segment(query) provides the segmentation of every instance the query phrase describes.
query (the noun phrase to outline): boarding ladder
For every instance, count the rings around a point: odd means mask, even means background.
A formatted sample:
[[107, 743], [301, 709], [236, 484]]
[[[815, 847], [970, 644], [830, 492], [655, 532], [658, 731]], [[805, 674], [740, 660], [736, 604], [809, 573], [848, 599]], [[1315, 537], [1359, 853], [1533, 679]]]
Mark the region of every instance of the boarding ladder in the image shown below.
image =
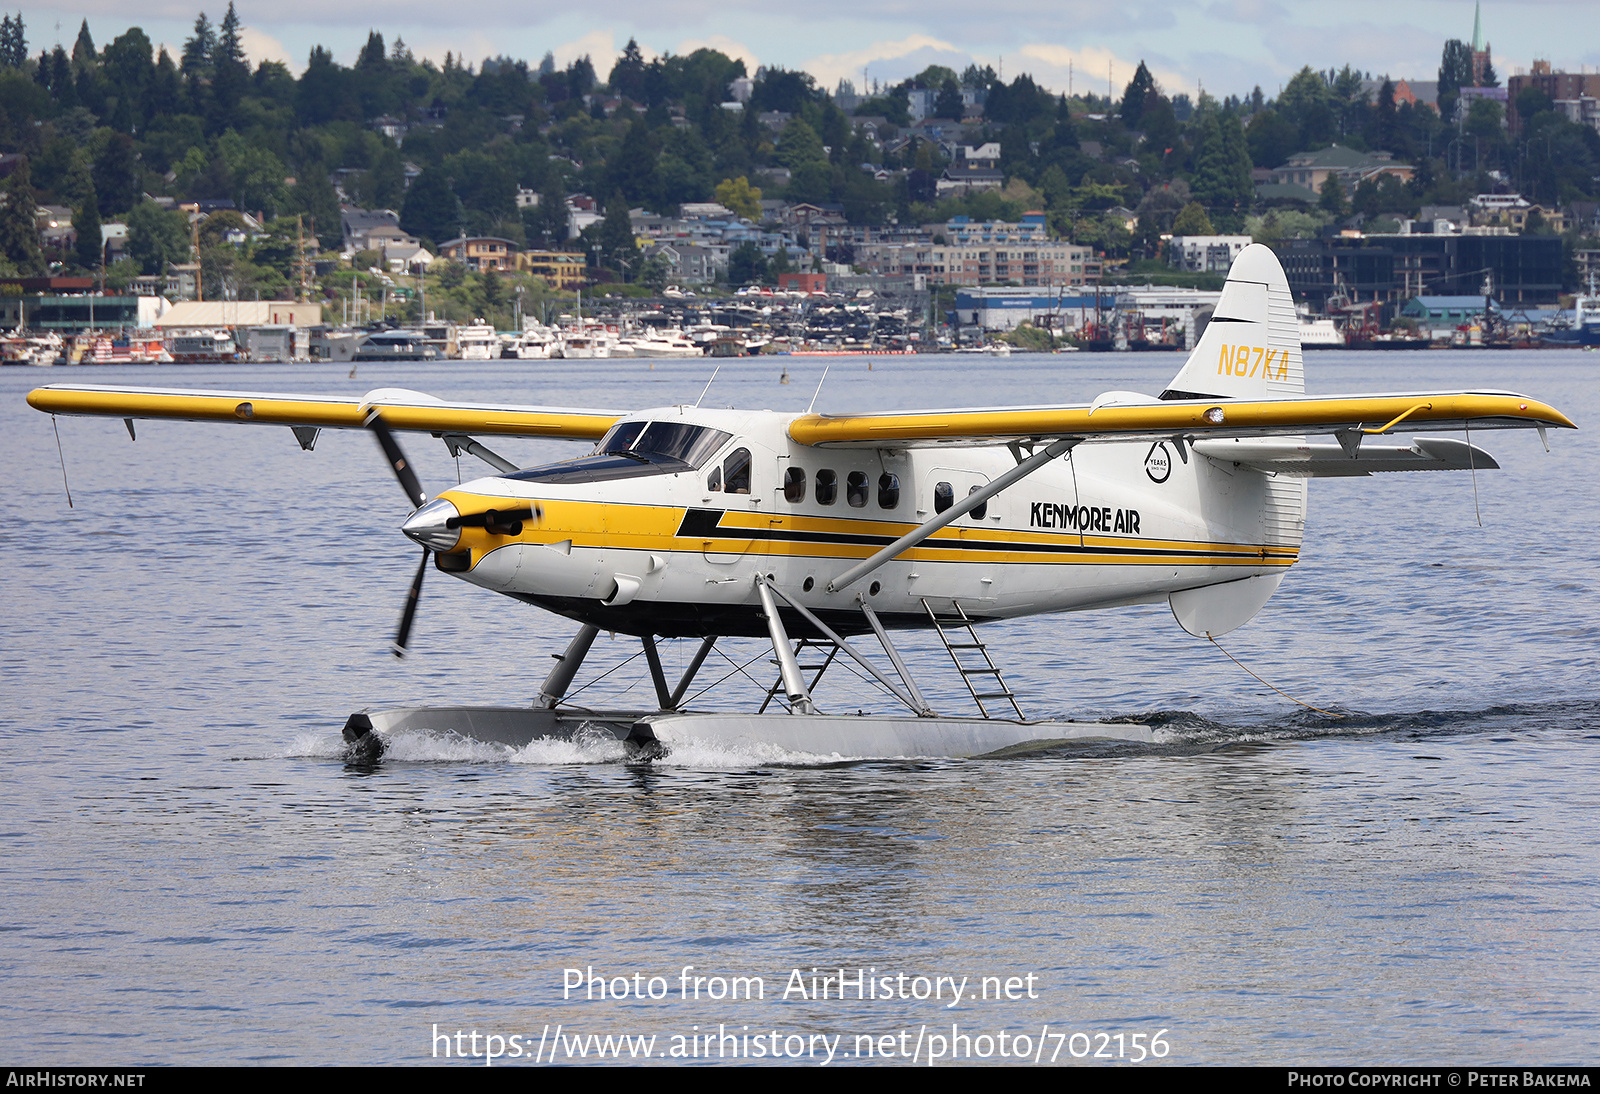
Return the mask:
[[[815, 671], [807, 690], [814, 691], [823, 675], [830, 666], [839, 652], [838, 648], [833, 642], [823, 639], [802, 638], [795, 642], [795, 656], [802, 672]], [[783, 693], [784, 689], [781, 668], [776, 682], [770, 687], [762, 704], [757, 713], [764, 713], [776, 697]], [[823, 661], [807, 663], [804, 659], [809, 649], [819, 652], [825, 649], [827, 653]], [[775, 668], [779, 664], [777, 658], [773, 657], [768, 660]]]
[[[993, 662], [984, 643], [978, 638], [972, 622], [958, 601], [952, 600], [953, 615], [940, 616], [924, 597], [922, 603], [941, 641], [950, 655], [958, 672], [973, 698], [983, 718], [993, 718], [984, 702], [1002, 700], [1010, 703], [1019, 722], [1025, 720], [1015, 696]], [[982, 684], [991, 681], [998, 690], [981, 691], [973, 684], [976, 676]]]

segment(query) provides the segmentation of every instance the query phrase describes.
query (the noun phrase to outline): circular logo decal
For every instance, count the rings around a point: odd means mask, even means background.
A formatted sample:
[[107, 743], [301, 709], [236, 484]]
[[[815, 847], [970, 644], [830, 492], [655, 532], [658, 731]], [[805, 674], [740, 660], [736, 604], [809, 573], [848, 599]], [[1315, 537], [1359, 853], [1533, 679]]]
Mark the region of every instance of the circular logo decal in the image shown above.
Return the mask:
[[1164, 442], [1155, 442], [1151, 447], [1144, 462], [1145, 471], [1152, 482], [1159, 484], [1166, 482], [1170, 475], [1172, 467], [1170, 455]]

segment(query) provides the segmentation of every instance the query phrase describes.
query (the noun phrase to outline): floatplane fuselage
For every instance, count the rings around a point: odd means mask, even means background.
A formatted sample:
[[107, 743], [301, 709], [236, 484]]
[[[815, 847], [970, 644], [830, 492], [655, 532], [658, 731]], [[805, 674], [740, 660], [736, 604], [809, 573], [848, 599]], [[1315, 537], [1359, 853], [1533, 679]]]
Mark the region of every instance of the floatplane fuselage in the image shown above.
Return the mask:
[[[957, 602], [971, 619], [991, 620], [1161, 600], [1173, 594], [1253, 577], [1277, 578], [1298, 557], [1306, 506], [1305, 478], [1269, 475], [1194, 455], [1189, 445], [1167, 439], [1078, 446], [858, 579], [840, 586], [837, 577], [1015, 468], [1029, 452], [1002, 447], [822, 448], [795, 443], [789, 433], [799, 415], [669, 407], [623, 418], [587, 458], [480, 479], [446, 491], [405, 522], [407, 532], [437, 552], [437, 566], [461, 579], [610, 631], [667, 637], [764, 636], [769, 632], [754, 582], [759, 577], [845, 634], [867, 632], [863, 602], [889, 627], [928, 627], [930, 611], [947, 613]], [[507, 525], [445, 528], [449, 518], [491, 510], [536, 512], [514, 531]]]
[[[1560, 411], [1516, 393], [1458, 391], [1306, 398], [1297, 320], [1283, 271], [1269, 248], [1249, 246], [1236, 258], [1212, 320], [1182, 368], [1159, 395], [1110, 391], [1089, 404], [856, 415], [787, 414], [675, 406], [637, 413], [446, 402], [413, 391], [379, 390], [358, 399], [60, 385], [31, 392], [30, 403], [53, 414], [154, 418], [287, 425], [308, 450], [322, 428], [367, 428], [375, 434], [414, 510], [401, 529], [424, 548], [395, 647], [404, 648], [428, 568], [577, 620], [582, 625], [542, 688], [535, 712], [465, 708], [368, 716], [358, 728], [461, 727], [514, 742], [556, 728], [562, 697], [600, 629], [641, 637], [661, 711], [618, 716], [633, 740], [659, 741], [672, 732], [747, 737], [805, 750], [863, 755], [970, 755], [1044, 738], [1129, 735], [1127, 727], [1026, 724], [972, 623], [1165, 600], [1185, 631], [1213, 639], [1250, 620], [1275, 590], [1302, 547], [1309, 478], [1411, 470], [1487, 470], [1498, 466], [1484, 449], [1437, 434], [1392, 444], [1395, 432], [1572, 427]], [[690, 682], [720, 636], [762, 636], [771, 640], [783, 694], [793, 716], [678, 715]], [[801, 643], [822, 642], [858, 663], [911, 710], [911, 720], [820, 718], [796, 653]], [[887, 634], [916, 626], [939, 632], [984, 719], [936, 719]], [[398, 433], [429, 433], [498, 472], [427, 498], [400, 445]], [[559, 437], [596, 442], [589, 456], [522, 469], [484, 444], [498, 436]], [[655, 638], [700, 637], [702, 645], [675, 688], [663, 675]], [[848, 637], [874, 633], [899, 682], [862, 655]], [[1018, 718], [996, 731], [984, 699], [1006, 703]]]

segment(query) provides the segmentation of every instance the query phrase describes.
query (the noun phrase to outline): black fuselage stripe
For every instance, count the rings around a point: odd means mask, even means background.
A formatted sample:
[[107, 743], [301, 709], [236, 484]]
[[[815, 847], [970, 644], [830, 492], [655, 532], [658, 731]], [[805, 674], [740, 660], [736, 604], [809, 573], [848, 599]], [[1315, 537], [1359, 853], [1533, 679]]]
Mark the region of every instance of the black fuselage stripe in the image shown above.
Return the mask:
[[[1148, 546], [1099, 546], [1076, 543], [1048, 543], [1033, 541], [997, 541], [963, 538], [952, 540], [926, 540], [912, 549], [944, 549], [974, 552], [1006, 552], [1052, 554], [1155, 555], [1165, 558], [1201, 558], [1219, 556], [1249, 560], [1298, 557], [1295, 550], [1287, 548], [1254, 548], [1247, 552], [1202, 548], [1185, 549]], [[677, 533], [678, 537], [733, 541], [743, 540], [782, 543], [882, 547], [892, 543], [899, 537], [856, 533], [805, 531], [786, 528], [758, 528], [720, 527], [723, 511], [689, 509]]]

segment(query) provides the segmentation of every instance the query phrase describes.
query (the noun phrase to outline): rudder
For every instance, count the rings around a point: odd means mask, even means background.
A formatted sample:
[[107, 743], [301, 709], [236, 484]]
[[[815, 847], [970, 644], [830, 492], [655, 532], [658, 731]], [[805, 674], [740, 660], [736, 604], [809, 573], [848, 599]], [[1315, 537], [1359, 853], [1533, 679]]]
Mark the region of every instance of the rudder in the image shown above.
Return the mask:
[[1298, 396], [1304, 394], [1304, 375], [1298, 321], [1285, 275], [1276, 255], [1265, 245], [1251, 244], [1243, 249], [1233, 263], [1214, 314], [1198, 344], [1160, 398], [1167, 399], [1266, 399]]

